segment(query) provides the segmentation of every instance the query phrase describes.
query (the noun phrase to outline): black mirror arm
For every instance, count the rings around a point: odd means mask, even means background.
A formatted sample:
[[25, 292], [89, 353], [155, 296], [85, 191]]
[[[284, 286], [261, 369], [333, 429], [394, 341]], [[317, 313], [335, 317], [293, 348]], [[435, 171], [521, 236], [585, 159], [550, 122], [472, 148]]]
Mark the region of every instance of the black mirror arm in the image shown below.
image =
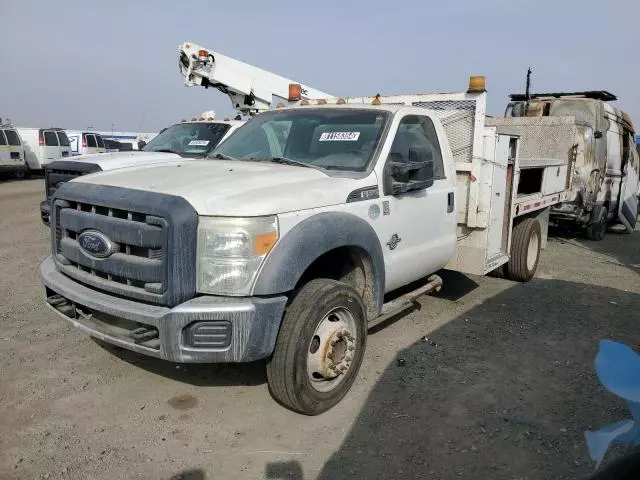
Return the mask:
[[400, 194], [415, 190], [421, 190], [429, 187], [433, 185], [434, 181], [433, 178], [429, 180], [411, 180], [407, 182], [397, 182], [393, 181], [391, 186], [393, 195]]
[[427, 167], [430, 161], [419, 161], [417, 162], [390, 162], [393, 174], [402, 173], [406, 173], [412, 171], [419, 170]]

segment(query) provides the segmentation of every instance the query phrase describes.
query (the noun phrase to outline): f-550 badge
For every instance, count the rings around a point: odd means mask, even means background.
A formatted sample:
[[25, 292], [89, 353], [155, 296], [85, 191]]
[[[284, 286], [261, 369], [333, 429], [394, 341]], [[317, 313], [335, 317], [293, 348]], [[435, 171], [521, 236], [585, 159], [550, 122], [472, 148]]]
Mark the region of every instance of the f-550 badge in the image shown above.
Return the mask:
[[395, 249], [400, 241], [401, 241], [401, 239], [398, 235], [394, 233], [387, 244], [390, 249], [391, 250]]

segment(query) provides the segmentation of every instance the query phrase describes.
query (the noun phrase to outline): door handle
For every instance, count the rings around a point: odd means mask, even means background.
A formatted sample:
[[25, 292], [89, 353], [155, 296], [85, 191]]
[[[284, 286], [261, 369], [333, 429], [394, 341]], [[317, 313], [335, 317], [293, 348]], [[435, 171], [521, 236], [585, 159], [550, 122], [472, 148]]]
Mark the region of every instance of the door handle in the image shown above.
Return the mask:
[[450, 192], [448, 193], [447, 206], [447, 213], [449, 213], [453, 212], [454, 208], [454, 192]]

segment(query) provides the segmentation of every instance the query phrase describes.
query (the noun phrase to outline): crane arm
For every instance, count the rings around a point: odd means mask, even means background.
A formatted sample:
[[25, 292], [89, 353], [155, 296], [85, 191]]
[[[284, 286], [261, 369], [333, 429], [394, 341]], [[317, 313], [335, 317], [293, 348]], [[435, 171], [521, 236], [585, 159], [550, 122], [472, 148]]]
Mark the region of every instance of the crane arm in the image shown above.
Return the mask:
[[300, 89], [301, 99], [319, 99], [333, 97], [333, 95], [320, 91], [290, 79], [210, 50], [192, 43], [184, 43], [179, 48], [179, 66], [187, 86], [196, 86], [213, 87], [228, 95], [235, 110], [244, 115], [252, 115], [270, 109], [276, 97], [286, 102], [289, 97], [289, 84], [300, 84]]

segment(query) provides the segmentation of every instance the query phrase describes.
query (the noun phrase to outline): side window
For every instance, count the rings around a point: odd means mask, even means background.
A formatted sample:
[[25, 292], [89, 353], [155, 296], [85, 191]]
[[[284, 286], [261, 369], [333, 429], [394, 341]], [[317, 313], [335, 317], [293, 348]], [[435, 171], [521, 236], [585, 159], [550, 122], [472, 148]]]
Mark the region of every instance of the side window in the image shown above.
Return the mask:
[[53, 131], [45, 131], [44, 133], [45, 145], [48, 146], [59, 146], [58, 141], [58, 139], [55, 132]]
[[105, 148], [105, 144], [102, 137], [99, 135], [94, 136], [96, 137], [97, 144], [99, 148]]
[[397, 133], [391, 148], [391, 155], [395, 156], [395, 161], [409, 162], [409, 148], [420, 148], [426, 151], [427, 160], [432, 160], [434, 164], [434, 179], [442, 179], [446, 178], [441, 151], [435, 128], [430, 118], [416, 115], [407, 115], [401, 121]]
[[8, 144], [12, 146], [20, 146], [21, 144], [20, 139], [16, 131], [12, 130], [5, 130], [5, 133]]
[[90, 134], [86, 134], [85, 136], [87, 145], [87, 147], [94, 148], [98, 147], [97, 146], [96, 140], [94, 135]]
[[0, 145], [7, 145], [7, 140], [6, 142], [4, 131], [2, 130], [0, 130]]
[[69, 139], [64, 131], [57, 131], [57, 135], [59, 140], [60, 146], [69, 147], [70, 145]]

